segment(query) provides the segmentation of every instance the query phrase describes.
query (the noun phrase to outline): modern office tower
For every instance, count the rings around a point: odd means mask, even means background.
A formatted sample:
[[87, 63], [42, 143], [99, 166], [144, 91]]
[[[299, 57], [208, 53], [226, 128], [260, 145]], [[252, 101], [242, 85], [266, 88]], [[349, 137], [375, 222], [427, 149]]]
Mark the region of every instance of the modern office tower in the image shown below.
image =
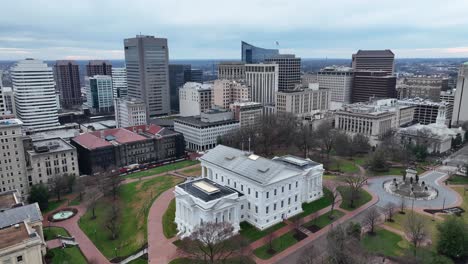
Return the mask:
[[14, 93], [11, 87], [3, 87], [2, 90], [3, 103], [5, 108], [4, 109], [4, 114], [7, 115], [11, 115], [16, 116], [16, 110], [14, 97]]
[[107, 75], [111, 76], [112, 74], [112, 65], [110, 62], [101, 60], [90, 60], [88, 64], [86, 66], [86, 76], [91, 77], [95, 76], [96, 75]]
[[127, 72], [128, 97], [135, 98], [145, 101], [147, 117], [151, 117], [170, 114], [169, 70], [168, 64], [169, 59], [167, 39], [163, 38], [156, 38], [153, 36], [138, 35], [134, 38], [129, 38], [124, 40], [125, 52], [125, 57]]
[[40, 60], [27, 59], [18, 62], [11, 70], [12, 83], [15, 94], [15, 104], [17, 116], [23, 123], [23, 127], [27, 129], [38, 130], [59, 126], [58, 115], [58, 107], [56, 99], [54, 78], [52, 68]]
[[326, 89], [319, 89], [318, 84], [310, 84], [304, 88], [300, 85], [294, 90], [278, 91], [276, 97], [276, 105], [277, 113], [290, 113], [296, 116], [301, 118], [312, 115], [321, 111], [325, 111], [329, 110], [330, 104], [330, 90]]
[[453, 114], [452, 117], [452, 125], [461, 125], [463, 122], [468, 121], [468, 62], [466, 62], [460, 66], [455, 94]]
[[81, 93], [81, 86], [80, 81], [79, 66], [75, 61], [60, 60], [55, 63], [54, 68], [54, 74], [56, 83], [60, 96], [60, 106], [65, 109], [68, 109], [81, 106], [82, 102]]
[[237, 80], [244, 80], [245, 78], [245, 63], [243, 62], [222, 62], [218, 64], [218, 71], [217, 76], [218, 74], [218, 79]]
[[112, 77], [107, 75], [94, 75], [96, 76], [86, 78], [86, 87], [87, 91], [86, 93], [87, 97], [87, 101], [86, 103], [90, 109], [92, 113], [110, 113], [114, 111], [113, 104], [113, 98]]
[[195, 82], [202, 83], [203, 81], [203, 71], [200, 69], [191, 69], [190, 74], [190, 82]]
[[355, 70], [359, 70], [382, 71], [386, 71], [387, 73], [394, 74], [394, 60], [395, 54], [390, 50], [358, 50], [358, 52], [352, 55], [352, 68]]
[[1, 174], [0, 183], [0, 192], [11, 191], [16, 189], [20, 192], [22, 196], [28, 194], [28, 180], [26, 174], [26, 163], [23, 145], [22, 122], [18, 119], [7, 119], [5, 120], [0, 120], [0, 139], [2, 143], [2, 147], [0, 150], [0, 156], [2, 157], [2, 161], [0, 165], [0, 176]]
[[169, 64], [169, 73], [170, 95], [170, 99], [171, 111], [174, 112], [178, 112], [180, 111], [179, 104], [179, 89], [184, 85], [186, 81], [185, 77], [186, 73], [186, 69], [191, 67], [190, 65], [176, 64]]
[[183, 65], [184, 69], [184, 83], [189, 82], [191, 82], [191, 71], [192, 69], [190, 64], [185, 64]]
[[366, 102], [373, 98], [379, 99], [390, 98], [397, 98], [396, 85], [396, 77], [387, 73], [389, 72], [381, 71], [354, 71], [354, 80], [352, 92], [352, 103], [361, 102]]
[[174, 130], [184, 135], [186, 145], [186, 149], [194, 151], [205, 151], [214, 148], [218, 143], [218, 138], [233, 132], [240, 128], [240, 123], [233, 118], [233, 112], [225, 110], [211, 110], [200, 114], [200, 116], [179, 117], [174, 120]]
[[242, 62], [251, 64], [254, 63], [258, 63], [262, 62], [267, 59], [274, 56], [279, 55], [279, 50], [277, 49], [266, 49], [254, 46], [243, 41], [241, 43], [241, 52]]
[[236, 102], [230, 105], [231, 110], [234, 114], [234, 119], [239, 121], [241, 129], [251, 127], [255, 127], [259, 125], [261, 121], [263, 114], [263, 108], [262, 104], [255, 102]]
[[123, 127], [127, 127], [139, 125], [147, 125], [147, 120], [145, 103], [139, 99], [131, 98], [115, 98], [114, 104], [115, 112], [115, 116], [116, 124], [117, 128]]
[[112, 76], [113, 94], [114, 98], [122, 98], [127, 96], [127, 76], [126, 69], [125, 67], [117, 68], [113, 67], [115, 68], [112, 68]]
[[180, 116], [196, 116], [211, 109], [213, 102], [213, 85], [209, 84], [205, 84], [189, 82], [179, 89], [180, 112]]
[[249, 87], [242, 83], [235, 81], [225, 79], [219, 80], [219, 79], [214, 81], [213, 90], [213, 101], [215, 106], [226, 109], [229, 109], [230, 104], [237, 102], [244, 102], [249, 101]]
[[353, 85], [354, 73], [352, 69], [348, 67], [338, 67], [334, 66], [332, 67], [327, 67], [319, 71], [317, 75], [317, 80], [319, 84], [319, 89], [326, 89], [330, 90], [331, 96], [331, 101], [337, 105], [342, 104], [347, 104], [351, 103], [351, 98]]
[[439, 77], [434, 77], [418, 76], [416, 77], [404, 77], [397, 80], [397, 86], [396, 86], [399, 99], [412, 98], [416, 98], [429, 99], [437, 103], [440, 99], [440, 94], [446, 84], [447, 79]]
[[250, 100], [254, 102], [258, 102], [264, 105], [270, 105], [276, 103], [276, 93], [278, 90], [278, 77], [279, 73], [277, 64], [245, 64], [245, 77], [246, 84], [250, 87]]
[[278, 90], [294, 90], [297, 84], [301, 84], [301, 59], [291, 54], [285, 55], [279, 55], [265, 59], [265, 63], [273, 63], [278, 64], [279, 73], [278, 78]]

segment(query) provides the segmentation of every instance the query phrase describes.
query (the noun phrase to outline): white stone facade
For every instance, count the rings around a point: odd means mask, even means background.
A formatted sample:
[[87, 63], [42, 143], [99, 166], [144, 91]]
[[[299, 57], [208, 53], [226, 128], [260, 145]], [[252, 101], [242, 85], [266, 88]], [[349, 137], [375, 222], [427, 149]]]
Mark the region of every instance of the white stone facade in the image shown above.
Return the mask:
[[144, 102], [138, 99], [132, 98], [116, 98], [114, 102], [115, 115], [116, 123], [117, 128], [134, 126], [147, 124], [146, 106]]
[[245, 79], [246, 83], [250, 88], [250, 93], [251, 101], [262, 103], [264, 105], [275, 104], [276, 100], [276, 92], [278, 91], [279, 73], [279, 69], [277, 64], [246, 64], [245, 74], [246, 78]]
[[327, 67], [318, 72], [317, 76], [317, 80], [319, 84], [319, 88], [324, 89], [329, 89], [331, 93], [331, 101], [340, 103], [347, 104], [351, 103], [351, 95], [353, 84], [353, 77], [354, 73], [352, 69], [348, 67]]
[[[291, 156], [278, 157], [271, 160], [222, 145], [219, 145], [200, 158], [202, 169], [202, 178], [206, 178], [220, 186], [227, 187], [242, 195], [240, 199], [220, 198], [221, 202], [230, 203], [236, 203], [237, 209], [233, 212], [240, 212], [228, 221], [245, 221], [261, 230], [265, 229], [302, 212], [302, 203], [307, 203], [318, 199], [323, 196], [322, 184], [323, 166], [310, 160]], [[188, 224], [192, 228], [202, 222], [195, 212]], [[186, 210], [185, 206], [178, 208], [179, 201], [176, 188], [176, 216], [178, 210]], [[193, 205], [187, 209], [193, 211], [200, 210], [200, 205]], [[238, 222], [233, 223], [236, 227]]]
[[204, 84], [192, 82], [187, 82], [189, 83], [185, 83], [183, 87], [179, 89], [179, 98], [180, 112], [180, 116], [184, 117], [200, 115], [202, 112], [206, 112], [212, 107], [213, 101], [213, 86], [210, 84]]
[[235, 81], [224, 79], [220, 80], [215, 80], [213, 87], [213, 101], [215, 106], [220, 107], [225, 109], [229, 109], [230, 104], [237, 102], [244, 102], [249, 101], [249, 88], [245, 84]]
[[321, 111], [325, 111], [329, 110], [330, 104], [330, 91], [327, 89], [318, 89], [317, 84], [309, 84], [309, 88], [287, 91], [281, 91], [277, 92], [276, 107], [277, 113], [291, 113], [298, 117], [309, 116], [313, 114]]

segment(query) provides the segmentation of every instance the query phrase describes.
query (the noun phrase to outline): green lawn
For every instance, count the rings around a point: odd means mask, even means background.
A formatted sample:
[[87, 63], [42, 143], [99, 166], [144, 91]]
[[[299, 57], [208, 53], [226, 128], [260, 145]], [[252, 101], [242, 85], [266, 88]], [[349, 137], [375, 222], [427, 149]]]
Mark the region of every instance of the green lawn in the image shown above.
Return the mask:
[[111, 210], [112, 197], [104, 197], [98, 200], [96, 209], [97, 219], [91, 219], [92, 213], [89, 209], [81, 218], [79, 223], [80, 227], [106, 257], [110, 259], [115, 257], [115, 248], [118, 248], [117, 252], [119, 256], [126, 256], [135, 252], [145, 244], [147, 240], [147, 214], [154, 200], [163, 192], [169, 189], [183, 180], [173, 176], [165, 175], [147, 180], [139, 181], [127, 184], [121, 186], [119, 194], [121, 207], [120, 206], [121, 221], [119, 235], [116, 240], [110, 240], [110, 233], [106, 227], [107, 220], [106, 216]]
[[324, 208], [330, 205], [332, 201], [331, 200], [329, 195], [331, 195], [331, 191], [327, 188], [323, 188], [324, 196], [317, 200], [309, 203], [303, 203], [302, 206], [303, 212], [297, 216], [294, 217], [301, 217], [301, 218], [311, 214]]
[[333, 215], [334, 216], [333, 220], [329, 218], [330, 212], [328, 212], [304, 224], [305, 228], [306, 227], [314, 225], [318, 226], [321, 229], [326, 226], [334, 222], [340, 218], [344, 215], [344, 213], [338, 210], [334, 210]]
[[268, 259], [277, 254], [281, 252], [298, 242], [293, 236], [294, 232], [295, 231], [291, 231], [273, 240], [272, 245], [273, 243], [273, 248], [276, 252], [275, 254], [271, 255], [267, 252], [269, 247], [268, 243], [254, 250], [254, 254], [258, 257], [262, 259]]
[[71, 201], [70, 201], [69, 205], [72, 206], [76, 206], [80, 204], [81, 202], [79, 196], [76, 197], [76, 198]]
[[240, 229], [240, 234], [245, 238], [251, 242], [255, 241], [261, 238], [266, 236], [266, 235], [279, 229], [285, 226], [286, 225], [282, 222], [281, 222], [267, 229], [261, 231], [256, 228], [250, 224], [246, 222], [241, 222], [240, 225], [241, 231]]
[[180, 171], [181, 174], [188, 176], [192, 176], [194, 177], [201, 176], [202, 172], [201, 170], [201, 166], [197, 166], [199, 167], [191, 168]]
[[140, 256], [140, 258], [138, 258], [132, 261], [128, 262], [128, 264], [148, 264], [148, 260], [144, 259], [143, 260]]
[[[382, 172], [376, 172], [370, 171], [368, 172], [370, 176], [390, 176], [388, 175], [395, 176], [403, 176], [403, 174], [406, 174], [406, 169], [408, 168], [402, 167], [390, 167], [388, 171]], [[425, 172], [425, 170], [419, 167], [416, 168], [418, 175], [419, 175]]]
[[323, 180], [327, 180], [336, 181], [344, 182], [346, 178], [345, 176], [329, 175], [324, 175], [323, 178]]
[[136, 178], [149, 176], [159, 174], [170, 171], [183, 168], [186, 167], [197, 164], [200, 162], [196, 160], [195, 161], [189, 160], [184, 160], [186, 161], [182, 161], [162, 166], [146, 170], [133, 173], [130, 174], [125, 176], [125, 178]]
[[165, 213], [164, 213], [162, 222], [163, 224], [163, 231], [166, 238], [170, 238], [174, 237], [177, 233], [177, 226], [174, 221], [175, 221], [175, 212], [176, 208], [175, 203], [175, 199], [173, 199], [170, 203]]
[[[437, 231], [436, 227], [437, 223], [441, 221], [442, 220], [438, 220], [432, 221], [434, 219], [430, 216], [425, 215], [417, 213], [416, 213], [424, 219], [424, 222], [431, 239], [433, 242], [433, 247], [435, 247], [435, 243], [436, 239]], [[393, 218], [394, 222], [386, 222], [385, 224], [398, 230], [405, 232], [404, 227], [406, 220], [408, 216], [411, 212], [410, 210], [406, 210], [406, 214], [404, 214], [396, 213]]]
[[362, 166], [366, 164], [365, 163], [367, 162], [368, 157], [366, 156], [359, 156], [352, 158], [354, 159], [354, 163], [355, 163]]
[[[200, 262], [192, 259], [186, 258], [178, 258], [173, 260], [168, 264], [203, 264], [206, 262]], [[241, 264], [239, 263], [246, 264], [255, 264], [255, 262], [251, 259], [247, 259], [245, 258], [241, 260], [238, 258], [237, 258], [228, 259], [228, 260], [222, 263], [227, 264]]]
[[44, 237], [46, 241], [51, 240], [57, 238], [57, 235], [66, 236], [70, 236], [70, 235], [67, 231], [67, 230], [61, 227], [44, 227], [43, 229]]
[[359, 172], [359, 168], [356, 166], [352, 160], [338, 158], [338, 159], [332, 161], [332, 162], [329, 167], [329, 170], [336, 171], [340, 171], [344, 173], [357, 173]]
[[53, 264], [86, 264], [88, 263], [79, 248], [80, 247], [73, 246], [75, 247], [68, 247], [63, 249], [61, 248], [57, 248], [50, 250], [51, 254], [53, 254], [53, 258], [52, 258], [50, 263]]
[[54, 211], [55, 210], [65, 202], [68, 201], [65, 199], [60, 200], [62, 201], [53, 200], [49, 200], [48, 203], [48, 208], [42, 211], [43, 214]]
[[465, 223], [468, 223], [468, 190], [467, 190], [465, 195], [464, 188], [465, 187], [453, 187], [454, 190], [458, 192], [461, 197], [463, 198], [463, 202], [461, 206], [465, 211], [466, 212], [462, 214], [463, 219], [464, 217]]
[[462, 176], [456, 175], [458, 176], [451, 176], [449, 180], [450, 185], [451, 184], [458, 185], [468, 184], [468, 177], [466, 176]]
[[372, 253], [382, 254], [386, 256], [399, 256], [403, 255], [403, 250], [409, 247], [409, 243], [405, 240], [399, 235], [384, 229], [377, 228], [374, 235], [367, 234], [362, 238], [361, 243], [366, 250]]
[[342, 197], [342, 202], [340, 206], [340, 208], [344, 209], [348, 211], [351, 211], [356, 209], [368, 202], [372, 199], [372, 197], [368, 192], [363, 189], [362, 188], [359, 192], [358, 198], [354, 201], [354, 208], [350, 207], [349, 191], [349, 187], [347, 186], [341, 186], [337, 187], [337, 189], [340, 193]]

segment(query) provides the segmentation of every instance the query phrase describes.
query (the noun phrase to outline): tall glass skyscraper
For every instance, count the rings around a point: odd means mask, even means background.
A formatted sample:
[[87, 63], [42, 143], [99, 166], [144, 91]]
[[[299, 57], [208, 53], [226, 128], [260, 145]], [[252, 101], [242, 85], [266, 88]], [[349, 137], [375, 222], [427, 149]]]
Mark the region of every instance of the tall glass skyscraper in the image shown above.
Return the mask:
[[242, 61], [246, 63], [257, 63], [262, 62], [266, 59], [276, 56], [280, 53], [278, 49], [266, 49], [254, 46], [250, 44], [243, 41], [241, 43]]

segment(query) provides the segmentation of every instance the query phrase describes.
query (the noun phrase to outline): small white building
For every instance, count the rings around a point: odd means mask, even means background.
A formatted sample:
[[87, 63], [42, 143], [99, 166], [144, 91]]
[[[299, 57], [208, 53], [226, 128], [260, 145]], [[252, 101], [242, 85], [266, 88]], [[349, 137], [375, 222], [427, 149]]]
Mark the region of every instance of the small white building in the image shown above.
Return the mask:
[[179, 89], [179, 98], [180, 112], [180, 116], [184, 117], [189, 116], [196, 116], [202, 113], [211, 109], [213, 102], [213, 84], [204, 84], [192, 82], [187, 82], [189, 83], [185, 83], [183, 87]]
[[127, 127], [147, 124], [146, 106], [143, 101], [135, 98], [115, 98], [114, 102], [115, 116], [116, 125], [118, 128], [123, 127]]
[[202, 169], [202, 179], [178, 185], [175, 190], [176, 206], [176, 221], [180, 237], [188, 236], [196, 226], [208, 222], [216, 222], [223, 221], [230, 222], [236, 231], [243, 220], [261, 230], [265, 229], [302, 212], [302, 204], [311, 202], [323, 196], [322, 183], [323, 165], [309, 160], [288, 155], [271, 159], [264, 158], [244, 151], [219, 145], [200, 158]]

